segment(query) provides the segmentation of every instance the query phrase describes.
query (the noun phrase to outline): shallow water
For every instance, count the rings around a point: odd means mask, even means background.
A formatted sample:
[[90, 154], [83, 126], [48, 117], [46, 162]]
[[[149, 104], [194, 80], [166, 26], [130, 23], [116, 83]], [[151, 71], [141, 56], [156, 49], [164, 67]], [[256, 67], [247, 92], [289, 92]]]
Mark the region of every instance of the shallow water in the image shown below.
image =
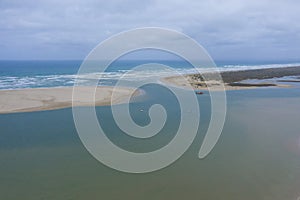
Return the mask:
[[[217, 199], [281, 200], [286, 199], [296, 200], [300, 194], [300, 103], [300, 91], [298, 87], [292, 88], [275, 88], [232, 91], [227, 92], [228, 106], [227, 116], [223, 132], [219, 141], [209, 156], [202, 160], [197, 157], [200, 146], [208, 124], [210, 105], [208, 94], [198, 96], [201, 108], [201, 120], [198, 134], [194, 142], [187, 152], [178, 160], [168, 167], [155, 172], [144, 174], [129, 174], [116, 171], [105, 166], [96, 160], [89, 154], [81, 143], [74, 126], [71, 109], [0, 115], [0, 199], [8, 200], [13, 199], [111, 199]], [[142, 125], [149, 122], [146, 112], [140, 112], [141, 108], [146, 111], [152, 103], [161, 103], [165, 105], [170, 116], [163, 131], [149, 141], [145, 142], [124, 136], [111, 119], [110, 107], [98, 107], [97, 112], [109, 133], [110, 139], [123, 148], [138, 152], [144, 152], [153, 150], [163, 146], [173, 137], [178, 125], [179, 113], [178, 106], [171, 93], [155, 86], [145, 87], [147, 94], [131, 104], [132, 118], [138, 123]]]

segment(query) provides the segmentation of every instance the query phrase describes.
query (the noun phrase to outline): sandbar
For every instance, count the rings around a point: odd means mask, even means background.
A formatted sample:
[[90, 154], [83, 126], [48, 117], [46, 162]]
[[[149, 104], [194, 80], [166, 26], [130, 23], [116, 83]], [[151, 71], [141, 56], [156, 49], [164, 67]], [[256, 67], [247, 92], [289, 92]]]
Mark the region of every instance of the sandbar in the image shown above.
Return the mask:
[[[0, 113], [7, 113], [26, 112], [46, 110], [51, 110], [72, 107], [72, 101], [73, 87], [53, 87], [51, 88], [30, 88], [26, 89], [4, 90], [0, 90]], [[138, 91], [132, 88], [126, 88], [121, 87], [115, 88], [108, 86], [100, 86], [96, 88], [95, 98], [95, 102], [92, 100], [84, 97], [89, 93], [90, 89], [89, 87], [78, 87], [77, 90], [80, 94], [80, 99], [73, 102], [73, 106], [99, 106], [117, 104], [121, 103], [128, 99], [132, 96], [138, 95]], [[115, 93], [112, 95], [113, 91]]]

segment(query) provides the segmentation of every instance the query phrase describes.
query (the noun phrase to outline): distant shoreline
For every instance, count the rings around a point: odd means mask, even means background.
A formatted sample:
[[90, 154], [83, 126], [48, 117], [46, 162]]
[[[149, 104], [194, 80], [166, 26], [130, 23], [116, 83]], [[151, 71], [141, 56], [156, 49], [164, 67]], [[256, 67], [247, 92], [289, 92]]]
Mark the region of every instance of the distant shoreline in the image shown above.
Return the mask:
[[[171, 84], [180, 87], [187, 88], [191, 86], [194, 89], [208, 89], [208, 85], [212, 90], [220, 90], [224, 89], [226, 90], [247, 89], [259, 87], [268, 87], [272, 86], [283, 87], [288, 87], [288, 85], [284, 85], [272, 82], [244, 83], [240, 81], [251, 80], [262, 80], [274, 78], [279, 78], [287, 76], [300, 76], [300, 66], [295, 67], [287, 67], [271, 68], [255, 69], [231, 71], [224, 71], [219, 72], [222, 78], [225, 87], [223, 87], [219, 80], [215, 80], [213, 74], [216, 72], [204, 72], [207, 77], [211, 77], [211, 79], [204, 81], [204, 80], [201, 74], [196, 74], [184, 75], [184, 78], [180, 76], [172, 76], [163, 78], [162, 81], [168, 84]], [[292, 82], [298, 82], [293, 80], [284, 80], [285, 83]]]
[[284, 67], [274, 68], [254, 69], [249, 70], [233, 71], [227, 71], [221, 72], [222, 80], [226, 83], [236, 82], [248, 79], [263, 79], [278, 78], [286, 76], [295, 76], [300, 75], [300, 66], [296, 66], [298, 67]]

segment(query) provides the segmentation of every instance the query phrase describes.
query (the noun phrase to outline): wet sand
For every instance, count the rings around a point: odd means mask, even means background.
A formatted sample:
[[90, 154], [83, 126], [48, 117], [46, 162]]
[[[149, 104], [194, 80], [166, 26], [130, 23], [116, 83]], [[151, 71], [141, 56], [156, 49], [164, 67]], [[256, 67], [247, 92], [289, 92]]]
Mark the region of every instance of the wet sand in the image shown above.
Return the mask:
[[212, 89], [219, 90], [224, 89], [228, 90], [243, 89], [247, 89], [259, 87], [270, 87], [274, 86], [281, 87], [288, 87], [288, 85], [276, 84], [268, 82], [250, 83], [240, 83], [240, 81], [249, 80], [253, 79], [260, 80], [275, 78], [280, 78], [286, 76], [296, 76], [300, 75], [300, 67], [286, 67], [278, 68], [256, 69], [252, 70], [230, 71], [220, 72], [221, 77], [224, 84], [223, 88], [222, 83], [214, 78], [214, 74], [210, 72], [205, 72], [206, 81], [205, 82], [201, 74], [195, 74], [187, 75], [183, 77], [176, 76], [168, 77], [162, 79], [163, 82], [175, 85], [181, 87], [188, 87], [187, 82], [191, 85], [193, 89], [207, 89], [207, 85]]
[[[58, 88], [34, 88], [30, 89], [10, 90], [0, 90], [0, 113], [6, 113], [25, 112], [47, 110], [51, 110], [70, 107], [72, 106], [72, 97], [73, 87], [62, 87]], [[95, 104], [91, 99], [87, 97], [90, 91], [88, 87], [80, 87], [76, 90], [80, 93], [80, 99], [73, 102], [73, 105], [78, 106], [90, 106], [94, 105], [98, 106], [116, 104], [124, 102], [124, 100], [130, 98], [131, 94], [137, 95], [138, 92], [131, 88], [115, 88], [113, 96], [112, 95], [113, 87], [106, 86], [102, 86], [97, 88], [95, 98], [96, 99]]]

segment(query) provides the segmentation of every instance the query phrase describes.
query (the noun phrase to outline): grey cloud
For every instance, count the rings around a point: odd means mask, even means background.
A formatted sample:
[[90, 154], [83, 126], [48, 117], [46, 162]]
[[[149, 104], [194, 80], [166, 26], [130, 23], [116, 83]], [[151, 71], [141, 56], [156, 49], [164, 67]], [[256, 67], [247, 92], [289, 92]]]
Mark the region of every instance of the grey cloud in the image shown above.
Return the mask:
[[[73, 0], [49, 0], [39, 1], [29, 0], [25, 1], [17, 0], [1, 0], [0, 5], [0, 42], [7, 48], [0, 50], [0, 59], [69, 59], [75, 58], [82, 59], [98, 43], [112, 35], [121, 31], [144, 26], [156, 26], [170, 28], [183, 32], [200, 42], [217, 59], [229, 59], [240, 58], [251, 59], [253, 54], [262, 59], [277, 58], [283, 55], [282, 52], [289, 52], [289, 57], [299, 60], [300, 46], [300, 35], [299, 14], [300, 2], [295, 0], [278, 1], [264, 0], [226, 0], [186, 1], [172, 0], [160, 1], [156, 0], [150, 1], [131, 0], [123, 1], [119, 0], [105, 1], [89, 0], [85, 1]], [[256, 55], [255, 49], [259, 49], [260, 54]]]

